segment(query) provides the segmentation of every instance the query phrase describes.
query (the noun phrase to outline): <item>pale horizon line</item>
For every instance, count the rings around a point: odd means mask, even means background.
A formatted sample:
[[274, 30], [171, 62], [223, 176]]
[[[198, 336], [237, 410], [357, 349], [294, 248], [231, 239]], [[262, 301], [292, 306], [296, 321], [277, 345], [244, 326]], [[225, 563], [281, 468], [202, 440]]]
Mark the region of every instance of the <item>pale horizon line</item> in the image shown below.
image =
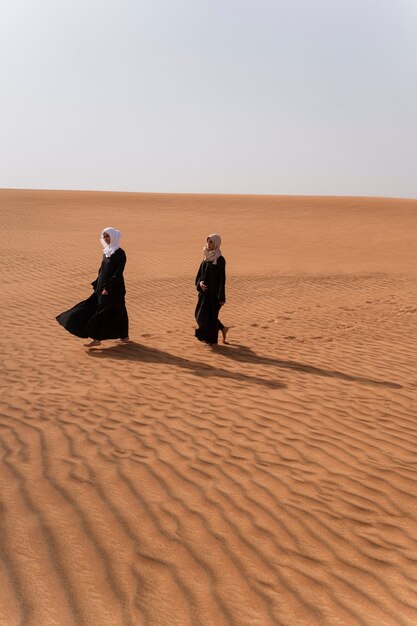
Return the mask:
[[0, 191], [45, 192], [80, 193], [103, 194], [150, 195], [179, 196], [229, 196], [252, 197], [290, 197], [294, 198], [299, 197], [310, 198], [348, 198], [379, 199], [409, 201], [417, 201], [417, 197], [386, 196], [379, 194], [372, 195], [330, 194], [287, 193], [270, 193], [266, 192], [262, 193], [204, 192], [186, 192], [138, 191], [117, 190], [107, 189], [80, 189], [28, 187], [0, 187]]

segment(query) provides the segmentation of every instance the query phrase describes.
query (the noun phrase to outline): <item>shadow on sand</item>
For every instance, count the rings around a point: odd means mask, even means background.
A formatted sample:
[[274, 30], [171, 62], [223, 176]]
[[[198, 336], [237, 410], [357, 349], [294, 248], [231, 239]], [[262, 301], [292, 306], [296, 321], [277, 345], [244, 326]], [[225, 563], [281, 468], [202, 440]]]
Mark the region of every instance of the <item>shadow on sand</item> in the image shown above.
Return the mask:
[[261, 385], [270, 388], [284, 388], [287, 386], [280, 382], [249, 375], [239, 372], [235, 372], [207, 364], [199, 361], [195, 361], [131, 341], [127, 344], [114, 346], [103, 349], [92, 349], [87, 352], [88, 356], [99, 359], [104, 359], [127, 360], [149, 363], [167, 364], [185, 369], [200, 377], [214, 377], [225, 378], [241, 382]]
[[277, 367], [281, 369], [293, 370], [304, 373], [326, 377], [335, 378], [342, 380], [377, 386], [381, 386], [393, 389], [401, 389], [402, 385], [388, 381], [380, 381], [358, 376], [351, 375], [335, 370], [328, 370], [310, 365], [293, 361], [276, 359], [257, 355], [251, 348], [238, 344], [229, 344], [225, 346], [218, 345], [217, 351], [226, 357], [241, 363], [251, 363], [257, 365], [267, 365]]
[[[101, 350], [91, 350], [87, 353], [90, 357], [102, 359], [129, 360], [150, 363], [162, 363], [179, 367], [188, 370], [201, 377], [208, 377], [212, 376], [260, 385], [271, 388], [286, 388], [285, 384], [280, 382], [246, 374], [232, 371], [189, 359], [137, 343], [133, 341], [125, 345], [119, 345]], [[232, 360], [244, 364], [265, 365], [324, 377], [335, 378], [346, 381], [394, 389], [401, 389], [402, 385], [388, 381], [382, 381], [351, 375], [335, 370], [328, 370], [299, 362], [272, 358], [257, 355], [251, 348], [238, 344], [230, 344], [224, 345], [219, 345], [215, 348], [217, 353]]]

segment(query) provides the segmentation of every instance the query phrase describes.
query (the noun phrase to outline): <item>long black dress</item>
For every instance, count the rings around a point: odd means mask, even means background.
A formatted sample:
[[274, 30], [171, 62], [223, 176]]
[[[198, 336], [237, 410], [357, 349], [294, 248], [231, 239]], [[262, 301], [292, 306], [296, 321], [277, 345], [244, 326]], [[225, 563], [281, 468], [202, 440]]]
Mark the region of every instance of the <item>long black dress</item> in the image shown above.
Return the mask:
[[[128, 337], [128, 317], [125, 302], [125, 285], [123, 275], [126, 259], [126, 253], [120, 247], [109, 258], [104, 255], [97, 279], [92, 284], [94, 292], [88, 299], [81, 302], [56, 317], [57, 321], [68, 331], [75, 336], [82, 338], [90, 337], [99, 340], [123, 338]], [[101, 295], [104, 289], [108, 291], [108, 295]]]
[[[203, 261], [200, 266], [195, 280], [195, 284], [198, 292], [198, 300], [195, 312], [195, 316], [198, 326], [195, 332], [196, 339], [209, 344], [217, 344], [218, 340], [218, 332], [224, 328], [218, 317], [221, 303], [226, 301], [225, 292], [225, 284], [226, 280], [225, 269], [226, 262], [223, 256], [220, 256], [215, 264], [209, 261]], [[200, 286], [201, 280], [207, 285], [208, 289], [204, 292]]]

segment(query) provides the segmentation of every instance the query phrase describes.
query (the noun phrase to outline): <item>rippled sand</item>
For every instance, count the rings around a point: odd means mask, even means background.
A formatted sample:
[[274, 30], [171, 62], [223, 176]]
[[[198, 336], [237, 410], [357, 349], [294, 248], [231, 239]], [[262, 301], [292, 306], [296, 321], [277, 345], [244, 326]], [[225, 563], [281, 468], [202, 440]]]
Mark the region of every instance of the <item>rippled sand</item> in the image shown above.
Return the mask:
[[[22, 191], [0, 190], [2, 225], [1, 329], [2, 359], [0, 437], [0, 626], [256, 626], [417, 625], [417, 245], [417, 201], [351, 198], [215, 196]], [[100, 349], [88, 351], [53, 320], [56, 314], [88, 296], [100, 262], [99, 231], [110, 225], [121, 228], [128, 261], [126, 276], [132, 343], [122, 347], [106, 341]], [[230, 327], [230, 344], [211, 353], [194, 339], [195, 276], [206, 234], [221, 232], [227, 265], [227, 302], [221, 320]]]

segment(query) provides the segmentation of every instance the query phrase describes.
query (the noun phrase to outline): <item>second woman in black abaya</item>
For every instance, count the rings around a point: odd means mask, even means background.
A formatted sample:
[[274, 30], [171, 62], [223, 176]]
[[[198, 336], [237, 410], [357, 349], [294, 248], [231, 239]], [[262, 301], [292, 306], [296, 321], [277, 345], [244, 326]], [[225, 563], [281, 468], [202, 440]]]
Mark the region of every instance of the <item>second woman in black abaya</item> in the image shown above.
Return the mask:
[[104, 249], [102, 262], [97, 278], [92, 284], [94, 291], [90, 297], [57, 316], [57, 321], [70, 333], [81, 338], [92, 338], [86, 347], [92, 347], [100, 345], [101, 340], [110, 339], [118, 339], [122, 342], [128, 342], [128, 317], [125, 302], [125, 285], [123, 275], [126, 259], [126, 254], [119, 244], [121, 233], [117, 229], [107, 228], [102, 231], [100, 240]]
[[220, 308], [224, 305], [226, 300], [225, 291], [225, 285], [226, 279], [225, 268], [226, 262], [220, 250], [221, 238], [218, 234], [214, 234], [207, 237], [207, 242], [203, 250], [204, 257], [197, 273], [195, 283], [198, 293], [198, 300], [195, 312], [195, 316], [198, 327], [195, 331], [195, 335], [197, 339], [209, 345], [214, 345], [218, 343], [218, 332], [221, 331], [225, 342], [228, 329], [222, 324], [218, 318]]

